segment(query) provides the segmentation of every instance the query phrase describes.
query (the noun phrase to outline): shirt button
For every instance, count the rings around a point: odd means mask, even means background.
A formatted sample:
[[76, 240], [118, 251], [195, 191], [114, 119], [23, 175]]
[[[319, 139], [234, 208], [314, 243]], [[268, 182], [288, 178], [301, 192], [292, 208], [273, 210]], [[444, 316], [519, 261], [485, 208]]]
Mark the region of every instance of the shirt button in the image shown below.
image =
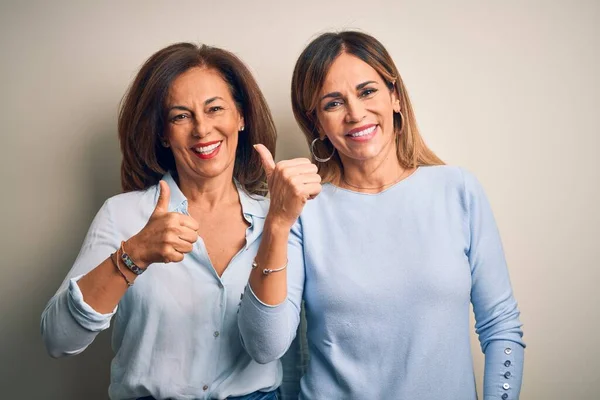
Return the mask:
[[503, 393], [505, 394], [502, 394], [501, 398], [504, 400], [506, 400], [508, 398], [508, 394], [507, 393]]
[[504, 375], [504, 376], [507, 380], [511, 375], [511, 374], [508, 370]]
[[508, 383], [504, 383], [502, 386], [504, 390], [506, 390], [510, 389], [510, 385]]
[[218, 284], [218, 287], [222, 289], [223, 287], [223, 285], [220, 281]]
[[504, 365], [505, 367], [509, 367], [511, 365], [511, 361], [510, 360], [506, 360], [508, 361], [505, 361]]
[[510, 348], [505, 348], [504, 352], [505, 352], [506, 355], [510, 355], [512, 353], [512, 349]]
[[220, 333], [217, 331], [216, 330], [213, 334], [213, 335], [216, 339], [218, 337]]
[[204, 391], [208, 390], [208, 385], [204, 385], [203, 388]]

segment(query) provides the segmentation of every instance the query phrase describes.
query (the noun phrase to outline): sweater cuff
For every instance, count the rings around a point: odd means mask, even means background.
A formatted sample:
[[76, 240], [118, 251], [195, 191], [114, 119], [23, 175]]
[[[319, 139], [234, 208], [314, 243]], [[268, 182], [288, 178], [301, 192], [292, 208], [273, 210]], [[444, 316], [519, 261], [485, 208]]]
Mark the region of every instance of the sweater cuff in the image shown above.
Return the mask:
[[90, 331], [97, 332], [107, 329], [110, 325], [110, 321], [113, 315], [116, 313], [118, 306], [110, 313], [106, 314], [99, 313], [84, 301], [82, 293], [77, 283], [77, 281], [84, 275], [81, 275], [70, 279], [68, 293], [68, 307], [71, 314], [76, 321], [84, 328]]
[[520, 344], [515, 342], [503, 340], [498, 340], [490, 343], [487, 348], [485, 354], [484, 400], [515, 400], [519, 399], [523, 371], [524, 353], [524, 347]]

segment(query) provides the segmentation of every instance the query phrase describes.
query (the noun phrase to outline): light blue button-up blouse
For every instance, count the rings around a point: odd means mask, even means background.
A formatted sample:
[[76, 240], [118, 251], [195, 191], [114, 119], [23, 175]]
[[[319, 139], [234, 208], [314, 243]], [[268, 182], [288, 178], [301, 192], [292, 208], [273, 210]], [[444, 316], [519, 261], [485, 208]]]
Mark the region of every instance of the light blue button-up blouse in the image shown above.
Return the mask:
[[[238, 308], [260, 240], [269, 201], [262, 197], [248, 194], [238, 187], [243, 214], [249, 225], [246, 231], [246, 244], [234, 257], [220, 278], [215, 272], [202, 239], [198, 239], [193, 250], [180, 263], [152, 264], [126, 293], [113, 313], [100, 314], [85, 303], [77, 282], [79, 278], [97, 266], [119, 247], [121, 242], [138, 233], [146, 224], [157, 203], [159, 190], [157, 185], [146, 190], [120, 194], [107, 200], [94, 219], [78, 256], [66, 279], [43, 311], [41, 323], [42, 335], [49, 353], [55, 357], [79, 354], [90, 344], [99, 332], [108, 328], [114, 315], [112, 346], [115, 354], [111, 367], [110, 399], [133, 399], [144, 396], [181, 399], [220, 399], [276, 388], [282, 381], [282, 370], [278, 361], [262, 365], [252, 360], [241, 345], [237, 322]], [[187, 201], [170, 174], [163, 177], [170, 187], [170, 211], [188, 214]]]

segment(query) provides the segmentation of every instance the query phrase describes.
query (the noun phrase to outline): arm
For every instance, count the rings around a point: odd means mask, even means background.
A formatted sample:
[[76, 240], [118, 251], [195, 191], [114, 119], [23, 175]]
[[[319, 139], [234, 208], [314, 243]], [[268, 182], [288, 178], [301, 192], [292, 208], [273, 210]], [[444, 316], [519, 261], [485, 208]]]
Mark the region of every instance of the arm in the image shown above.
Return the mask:
[[[316, 166], [306, 159], [288, 160], [275, 164], [271, 155], [264, 146], [257, 144], [256, 148], [260, 155], [267, 175], [271, 197], [270, 206], [256, 260], [258, 267], [252, 271], [240, 309], [238, 321], [242, 341], [249, 354], [259, 363], [267, 363], [279, 358], [286, 352], [295, 336], [299, 321], [304, 282], [304, 260], [302, 242], [302, 227], [298, 218], [306, 202], [317, 195], [321, 189], [320, 180]], [[266, 275], [262, 272], [264, 268], [275, 269], [287, 264], [287, 269]]]
[[[93, 341], [99, 332], [109, 327], [111, 318], [116, 311], [117, 305], [128, 289], [128, 284], [115, 265], [116, 257], [111, 260], [108, 256], [120, 247], [120, 240], [116, 237], [113, 213], [111, 213], [110, 201], [107, 201], [98, 213], [89, 230], [79, 255], [62, 286], [48, 304], [43, 312], [41, 320], [41, 330], [45, 345], [51, 356], [58, 357], [80, 353]], [[161, 191], [156, 207], [147, 224], [140, 232], [128, 240], [125, 246], [130, 255], [137, 265], [144, 269], [154, 262], [180, 261], [184, 254], [192, 250], [193, 244], [197, 239], [197, 222], [188, 216], [168, 212], [169, 196], [169, 188], [165, 182], [160, 182]], [[134, 282], [137, 276], [120, 263], [120, 269], [129, 282]]]
[[479, 182], [471, 175], [464, 171], [465, 193], [470, 241], [467, 251], [472, 275], [471, 299], [476, 319], [476, 329], [485, 359], [484, 386], [484, 400], [518, 399], [522, 380], [524, 353], [524, 346], [518, 307], [513, 295], [505, 259], [499, 234], [489, 203]]
[[[112, 316], [116, 312], [116, 308], [103, 313], [96, 311], [85, 302], [77, 281], [95, 267], [104, 270], [107, 263], [107, 256], [118, 248], [118, 244], [113, 234], [114, 230], [108, 200], [98, 212], [91, 225], [79, 254], [70, 272], [57, 292], [48, 303], [41, 316], [41, 333], [48, 352], [52, 357], [58, 357], [77, 354], [83, 351], [95, 338], [100, 331], [108, 328]], [[120, 281], [115, 278], [115, 286], [124, 293], [126, 287], [123, 278], [119, 276]]]
[[[267, 363], [282, 357], [289, 347], [295, 337], [300, 318], [300, 313], [304, 284], [304, 262], [302, 242], [301, 223], [297, 222], [289, 234], [289, 243], [284, 243], [282, 248], [278, 249], [280, 253], [287, 254], [288, 260], [287, 272], [283, 280], [274, 273], [265, 277], [259, 269], [252, 271], [251, 277], [240, 306], [238, 321], [241, 336], [244, 346], [252, 358], [261, 363]], [[283, 301], [272, 305], [260, 297], [265, 288], [271, 288], [272, 292], [286, 293]], [[270, 254], [271, 242], [262, 238], [260, 249], [266, 254]], [[257, 261], [261, 259], [257, 256]]]

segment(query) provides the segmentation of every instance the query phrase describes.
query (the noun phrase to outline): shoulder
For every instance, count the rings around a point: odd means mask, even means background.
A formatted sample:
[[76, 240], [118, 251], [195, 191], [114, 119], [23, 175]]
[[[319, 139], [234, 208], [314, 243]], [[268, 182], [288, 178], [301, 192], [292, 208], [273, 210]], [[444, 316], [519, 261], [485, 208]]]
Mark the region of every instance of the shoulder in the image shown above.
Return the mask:
[[421, 166], [415, 174], [418, 174], [418, 179], [416, 179], [421, 185], [436, 186], [468, 193], [473, 191], [477, 192], [481, 191], [481, 184], [474, 174], [465, 168], [457, 166], [445, 165], [439, 166]]
[[158, 185], [154, 185], [144, 190], [139, 190], [123, 193], [118, 194], [108, 198], [105, 202], [104, 206], [112, 208], [129, 207], [133, 205], [137, 205], [146, 202], [151, 203], [158, 194]]
[[465, 170], [461, 167], [450, 165], [439, 165], [435, 166], [420, 166], [414, 174], [415, 179], [424, 183], [444, 183], [447, 185], [462, 185], [464, 177]]
[[119, 220], [130, 220], [130, 218], [139, 215], [145, 215], [153, 211], [159, 192], [158, 185], [153, 185], [147, 189], [134, 191], [118, 194], [108, 198], [98, 212], [98, 216], [107, 217], [114, 221]]

